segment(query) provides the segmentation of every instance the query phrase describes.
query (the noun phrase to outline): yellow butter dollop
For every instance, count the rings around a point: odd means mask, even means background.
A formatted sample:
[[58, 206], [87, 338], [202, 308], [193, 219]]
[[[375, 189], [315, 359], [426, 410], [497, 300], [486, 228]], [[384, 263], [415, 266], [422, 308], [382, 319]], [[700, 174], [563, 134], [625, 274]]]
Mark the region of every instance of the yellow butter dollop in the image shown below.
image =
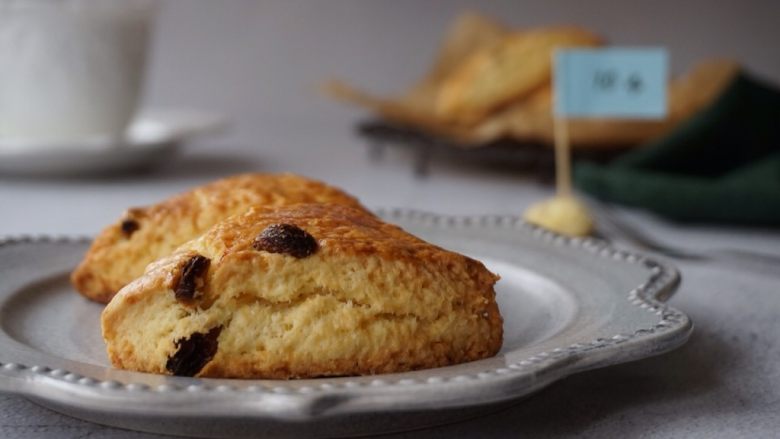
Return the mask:
[[594, 226], [594, 222], [586, 206], [579, 200], [573, 196], [569, 195], [559, 195], [554, 197], [532, 205], [528, 208], [524, 214], [525, 221], [558, 233], [570, 236], [588, 236], [592, 231]]

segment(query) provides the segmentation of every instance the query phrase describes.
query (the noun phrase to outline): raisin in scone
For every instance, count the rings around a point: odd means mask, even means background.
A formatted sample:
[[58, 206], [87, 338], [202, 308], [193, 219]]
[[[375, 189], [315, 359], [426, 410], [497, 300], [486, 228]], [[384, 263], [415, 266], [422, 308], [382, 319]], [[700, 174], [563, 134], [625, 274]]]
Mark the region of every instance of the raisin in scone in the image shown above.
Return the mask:
[[173, 254], [150, 265], [144, 275], [122, 289], [102, 312], [102, 327], [109, 357], [115, 367], [137, 371], [186, 376], [250, 378], [293, 378], [387, 373], [449, 365], [494, 356], [502, 345], [502, 320], [495, 300], [494, 285], [498, 278], [476, 260], [436, 247], [361, 210], [339, 205], [313, 204], [274, 208], [255, 207], [216, 225], [198, 239], [186, 243]]
[[320, 182], [291, 174], [244, 174], [216, 181], [148, 207], [128, 209], [119, 220], [102, 231], [94, 241], [81, 263], [71, 275], [71, 281], [75, 288], [85, 296], [98, 302], [107, 303], [118, 290], [142, 274], [149, 263], [168, 255], [180, 245], [199, 236], [215, 224], [254, 205], [278, 206], [300, 203], [316, 203], [323, 202], [341, 204], [362, 208], [356, 199], [340, 190]]

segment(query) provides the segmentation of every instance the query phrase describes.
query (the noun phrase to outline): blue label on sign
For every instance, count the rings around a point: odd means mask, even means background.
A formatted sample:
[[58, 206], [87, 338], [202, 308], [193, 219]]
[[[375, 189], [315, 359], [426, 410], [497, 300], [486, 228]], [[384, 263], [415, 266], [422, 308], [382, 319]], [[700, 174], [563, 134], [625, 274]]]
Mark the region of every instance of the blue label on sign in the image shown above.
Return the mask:
[[662, 48], [608, 48], [606, 49], [572, 49], [558, 50], [555, 54], [554, 86], [555, 90], [555, 110], [557, 115], [567, 117], [657, 118], [663, 118], [667, 111], [667, 101], [666, 97], [668, 62], [667, 52]]

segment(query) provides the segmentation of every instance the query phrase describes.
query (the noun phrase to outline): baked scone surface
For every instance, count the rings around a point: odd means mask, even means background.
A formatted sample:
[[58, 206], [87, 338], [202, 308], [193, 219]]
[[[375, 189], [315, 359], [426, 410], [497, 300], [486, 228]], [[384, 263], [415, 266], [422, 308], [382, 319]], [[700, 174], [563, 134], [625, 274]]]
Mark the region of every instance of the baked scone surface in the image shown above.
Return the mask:
[[336, 203], [362, 208], [356, 199], [340, 190], [320, 182], [291, 174], [243, 174], [214, 182], [168, 199], [152, 206], [127, 210], [119, 220], [102, 231], [94, 241], [81, 263], [71, 275], [72, 285], [86, 297], [106, 304], [119, 289], [141, 275], [148, 264], [170, 253], [182, 244], [199, 236], [213, 225], [254, 205], [278, 206], [300, 203]]
[[191, 376], [253, 378], [289, 378], [387, 373], [448, 365], [496, 355], [502, 343], [502, 320], [497, 307], [493, 287], [498, 278], [479, 262], [462, 255], [433, 246], [359, 209], [340, 205], [310, 204], [276, 208], [255, 207], [216, 225], [199, 238], [187, 243], [170, 255], [149, 266], [145, 274], [122, 289], [102, 312], [103, 333], [110, 359], [116, 367], [145, 372]]

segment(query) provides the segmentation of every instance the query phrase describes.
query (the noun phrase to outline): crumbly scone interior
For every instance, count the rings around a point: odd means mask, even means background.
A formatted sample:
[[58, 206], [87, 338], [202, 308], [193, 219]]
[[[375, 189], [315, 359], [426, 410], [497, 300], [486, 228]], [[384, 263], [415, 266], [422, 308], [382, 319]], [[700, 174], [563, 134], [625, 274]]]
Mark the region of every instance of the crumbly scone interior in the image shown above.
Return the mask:
[[[258, 251], [237, 241], [245, 239], [242, 234], [224, 230], [219, 240], [200, 239], [187, 244], [170, 257], [150, 266], [146, 275], [130, 285], [111, 302], [104, 312], [104, 336], [109, 343], [109, 355], [116, 366], [129, 369], [166, 373], [166, 362], [177, 351], [176, 341], [219, 328], [216, 353], [197, 374], [201, 376], [284, 378], [411, 370], [482, 358], [495, 354], [501, 345], [501, 321], [491, 288], [496, 279], [477, 262], [459, 255], [461, 263], [453, 263], [451, 253], [436, 249], [425, 261], [410, 254], [395, 258], [380, 251], [344, 252], [342, 240], [320, 238], [318, 252], [304, 258]], [[197, 254], [212, 261], [199, 290], [192, 300], [177, 300], [173, 288], [184, 264]]]

